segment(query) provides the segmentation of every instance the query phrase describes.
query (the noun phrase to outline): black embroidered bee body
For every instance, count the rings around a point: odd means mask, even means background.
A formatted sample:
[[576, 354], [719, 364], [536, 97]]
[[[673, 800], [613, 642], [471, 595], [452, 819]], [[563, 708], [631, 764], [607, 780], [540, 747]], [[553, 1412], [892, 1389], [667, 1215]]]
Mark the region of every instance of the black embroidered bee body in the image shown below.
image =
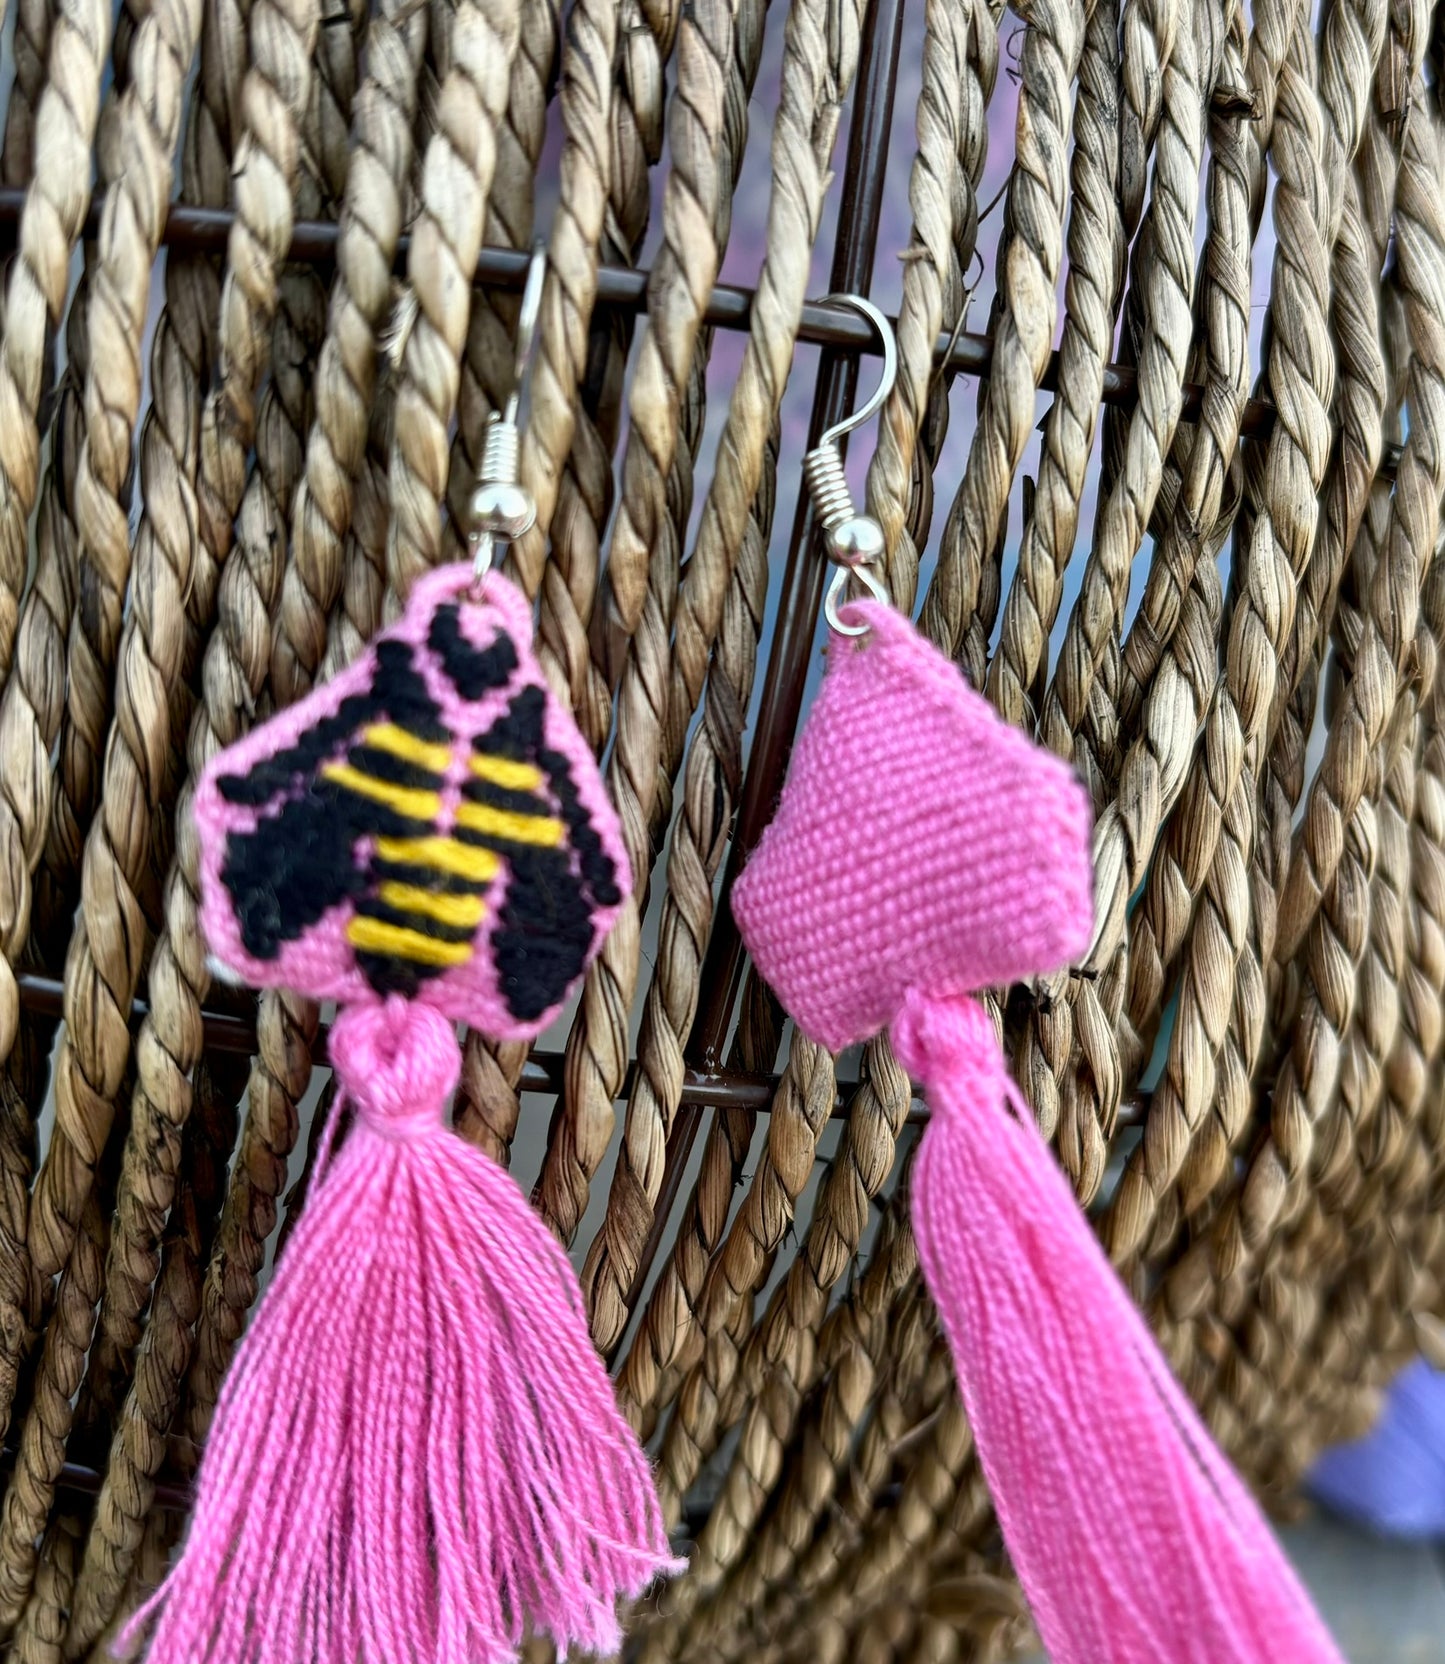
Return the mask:
[[471, 600], [456, 568], [423, 581], [404, 620], [380, 637], [357, 665], [226, 754], [225, 766], [206, 777], [195, 811], [206, 833], [203, 873], [213, 948], [224, 967], [252, 983], [301, 986], [341, 1000], [401, 993], [506, 1038], [534, 1034], [560, 1005], [621, 902], [626, 863], [594, 763], [569, 718], [555, 707], [527, 644], [530, 622], [522, 596], [500, 579], [488, 578], [484, 601]]

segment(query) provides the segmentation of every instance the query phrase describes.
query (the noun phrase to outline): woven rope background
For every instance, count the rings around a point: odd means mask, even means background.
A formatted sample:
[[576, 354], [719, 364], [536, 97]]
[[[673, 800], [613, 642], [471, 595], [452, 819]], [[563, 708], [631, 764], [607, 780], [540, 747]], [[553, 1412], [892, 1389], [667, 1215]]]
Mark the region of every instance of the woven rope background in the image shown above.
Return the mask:
[[907, 1212], [907, 1159], [924, 1112], [884, 1043], [837, 1061], [794, 1035], [743, 959], [724, 893], [767, 819], [817, 664], [821, 564], [797, 487], [803, 448], [873, 374], [866, 331], [811, 296], [869, 286], [898, 315], [900, 378], [855, 477], [886, 532], [891, 589], [1010, 719], [1077, 764], [1098, 806], [1099, 935], [1085, 967], [1002, 1001], [1017, 1076], [1077, 1190], [1225, 1448], [1278, 1507], [1320, 1447], [1367, 1424], [1380, 1388], [1416, 1351], [1445, 1356], [1445, 562], [1445, 26], [1422, 0], [1019, 0], [566, 0], [23, 0], [11, 0], [0, 210], [6, 243], [0, 402], [0, 1644], [24, 1664], [107, 1656], [106, 1636], [163, 1571], [226, 1366], [303, 1188], [329, 1102], [317, 1009], [211, 989], [198, 930], [188, 781], [211, 751], [351, 658], [427, 566], [453, 556], [488, 413], [508, 396], [524, 250], [544, 234], [550, 261], [522, 466], [540, 517], [510, 563], [537, 605], [543, 662], [599, 753], [623, 820], [638, 891], [566, 1023], [535, 1052], [469, 1039], [457, 1126], [517, 1172], [575, 1256], [623, 1406], [655, 1448], [666, 1510], [694, 1555], [690, 1575], [632, 1616], [644, 1660], [964, 1660], [1000, 1657], [1030, 1637], [918, 1272]]

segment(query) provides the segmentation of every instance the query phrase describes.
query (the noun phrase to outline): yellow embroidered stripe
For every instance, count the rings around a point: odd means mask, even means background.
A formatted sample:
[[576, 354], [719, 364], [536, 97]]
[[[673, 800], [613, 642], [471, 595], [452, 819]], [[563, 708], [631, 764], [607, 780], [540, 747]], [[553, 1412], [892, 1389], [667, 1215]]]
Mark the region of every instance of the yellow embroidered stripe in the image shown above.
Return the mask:
[[444, 774], [450, 763], [451, 749], [448, 745], [423, 741], [395, 724], [380, 722], [363, 731], [362, 739], [367, 744], [416, 766], [438, 774]]
[[443, 942], [420, 932], [362, 915], [355, 915], [347, 927], [347, 941], [359, 950], [436, 966], [454, 966], [466, 963], [472, 954], [471, 944]]
[[414, 839], [381, 838], [377, 840], [376, 855], [382, 861], [395, 864], [421, 866], [477, 883], [486, 883], [496, 875], [501, 865], [499, 855], [488, 849], [466, 845], [445, 837], [433, 836]]
[[440, 799], [438, 793], [400, 786], [372, 777], [346, 763], [338, 762], [325, 765], [320, 772], [322, 777], [359, 795], [380, 803], [402, 816], [424, 822], [434, 822], [440, 813]]
[[511, 842], [555, 848], [562, 844], [566, 832], [560, 819], [539, 815], [529, 815], [500, 810], [485, 805], [462, 802], [456, 810], [456, 824], [468, 830], [500, 838]]
[[538, 789], [542, 782], [541, 772], [535, 766], [498, 757], [474, 753], [469, 758], [469, 770], [478, 779], [508, 789], [526, 791]]
[[480, 923], [485, 911], [484, 903], [479, 896], [440, 894], [397, 881], [386, 881], [380, 886], [378, 894], [380, 901], [395, 909], [429, 918], [445, 925], [460, 928], [473, 928]]

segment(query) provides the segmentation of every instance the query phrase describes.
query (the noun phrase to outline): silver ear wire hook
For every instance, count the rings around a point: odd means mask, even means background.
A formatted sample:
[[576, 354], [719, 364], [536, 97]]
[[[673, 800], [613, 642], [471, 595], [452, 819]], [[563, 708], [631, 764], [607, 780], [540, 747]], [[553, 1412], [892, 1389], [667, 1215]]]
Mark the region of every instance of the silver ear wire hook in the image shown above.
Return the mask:
[[863, 405], [829, 428], [804, 458], [803, 471], [825, 539], [828, 557], [838, 568], [828, 589], [824, 610], [828, 625], [837, 633], [849, 636], [865, 635], [867, 626], [844, 624], [838, 612], [853, 576], [879, 601], [891, 605], [891, 596], [874, 569], [885, 552], [882, 529], [870, 515], [858, 513], [847, 482], [838, 441], [874, 416], [892, 391], [897, 371], [896, 339], [888, 319], [872, 302], [859, 295], [846, 293], [827, 296], [828, 302], [852, 307], [867, 319], [878, 334], [883, 348], [883, 373], [877, 388]]
[[475, 579], [480, 582], [493, 565], [497, 541], [511, 542], [524, 535], [536, 522], [536, 503], [519, 481], [520, 433], [518, 424], [521, 396], [531, 359], [547, 264], [545, 248], [538, 244], [531, 257], [518, 320], [514, 384], [503, 413], [493, 412], [487, 426], [477, 485], [470, 499], [468, 541], [472, 553]]

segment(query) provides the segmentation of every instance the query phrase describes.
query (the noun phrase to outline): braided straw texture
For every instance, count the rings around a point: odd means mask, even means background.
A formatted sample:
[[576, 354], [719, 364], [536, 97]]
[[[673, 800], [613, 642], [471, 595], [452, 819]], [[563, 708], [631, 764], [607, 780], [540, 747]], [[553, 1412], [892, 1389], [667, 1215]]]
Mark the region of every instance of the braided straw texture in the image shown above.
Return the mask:
[[516, 383], [519, 255], [541, 242], [548, 261], [520, 454], [538, 523], [506, 556], [536, 608], [539, 659], [605, 768], [637, 891], [569, 1016], [532, 1051], [468, 1035], [456, 1128], [515, 1169], [572, 1255], [624, 1412], [647, 1441], [688, 1574], [628, 1617], [641, 1659], [982, 1661], [1028, 1644], [1029, 1631], [919, 1268], [908, 1212], [908, 1160], [926, 1113], [885, 1043], [836, 1060], [794, 1032], [743, 954], [726, 898], [772, 808], [815, 680], [823, 558], [799, 499], [803, 451], [871, 386], [877, 357], [836, 350], [840, 317], [808, 306], [835, 286], [871, 289], [897, 323], [899, 373], [876, 424], [855, 437], [849, 475], [882, 531], [889, 590], [1007, 719], [1074, 763], [1095, 800], [1096, 935], [1084, 963], [991, 1005], [1022, 1090], [1188, 1389], [1247, 1478], [1284, 1502], [1323, 1445], [1366, 1426], [1382, 1388], [1422, 1347], [1445, 1356], [1445, 211], [1444, 9], [1424, 0], [919, 0], [350, 0], [10, 0], [0, 212], [8, 227], [0, 319], [0, 1637], [5, 1657], [42, 1664], [96, 1657], [164, 1570], [226, 1369], [304, 1192], [328, 1113], [319, 1011], [212, 987], [200, 934], [190, 780], [216, 748], [349, 662], [427, 568], [460, 556], [487, 423]]

